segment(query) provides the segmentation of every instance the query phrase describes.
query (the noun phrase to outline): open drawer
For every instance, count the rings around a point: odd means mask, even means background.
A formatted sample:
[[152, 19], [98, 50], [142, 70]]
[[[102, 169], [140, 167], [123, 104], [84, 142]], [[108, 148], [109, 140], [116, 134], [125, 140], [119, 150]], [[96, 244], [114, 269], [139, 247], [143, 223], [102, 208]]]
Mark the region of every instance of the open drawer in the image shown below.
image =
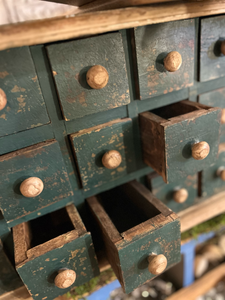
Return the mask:
[[88, 198], [87, 202], [99, 228], [104, 241], [107, 257], [125, 292], [129, 293], [138, 287], [161, 273], [167, 268], [180, 261], [180, 223], [177, 216], [149, 192], [143, 185], [136, 181], [131, 182], [101, 194]]
[[13, 233], [15, 252], [15, 260], [16, 268], [21, 278], [28, 289], [33, 299], [41, 300], [46, 299], [50, 300], [69, 291], [72, 287], [80, 285], [88, 281], [99, 273], [96, 256], [94, 250], [90, 233], [86, 231], [85, 227], [74, 205], [69, 206], [41, 217], [37, 219], [17, 225], [13, 228]]

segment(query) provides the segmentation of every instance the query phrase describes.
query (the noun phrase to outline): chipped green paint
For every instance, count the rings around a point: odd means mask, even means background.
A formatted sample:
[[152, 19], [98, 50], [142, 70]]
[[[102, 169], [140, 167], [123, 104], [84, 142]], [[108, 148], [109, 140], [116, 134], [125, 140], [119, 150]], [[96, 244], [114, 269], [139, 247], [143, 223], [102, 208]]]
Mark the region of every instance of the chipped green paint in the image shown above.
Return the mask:
[[[34, 300], [41, 300], [43, 299], [52, 300], [58, 296], [64, 294], [69, 291], [74, 287], [81, 285], [88, 281], [99, 274], [98, 266], [90, 233], [87, 233], [82, 236], [66, 244], [62, 247], [55, 249], [29, 261], [24, 261], [21, 265], [17, 266], [17, 270], [21, 278], [30, 292]], [[59, 270], [64, 268], [73, 269], [76, 273], [76, 281], [72, 286], [66, 289], [60, 289], [54, 285], [54, 279]]]
[[[140, 91], [140, 99], [142, 100], [156, 96], [165, 94], [185, 88], [189, 87], [193, 85], [194, 73], [194, 55], [195, 33], [195, 24], [193, 19], [187, 20], [144, 26], [136, 28], [135, 31], [135, 36], [137, 59], [138, 72]], [[172, 51], [178, 51], [182, 57], [182, 64], [179, 70], [172, 73], [165, 70], [163, 63], [163, 61], [167, 54]]]
[[[151, 179], [151, 190], [154, 195], [171, 209], [172, 211], [177, 212], [181, 211], [189, 207], [194, 204], [197, 200], [198, 191], [197, 188], [197, 174], [193, 174], [195, 175], [189, 175], [183, 180], [177, 181], [174, 183], [166, 184], [163, 180], [161, 176], [157, 176], [157, 177]], [[188, 192], [188, 196], [187, 200], [183, 203], [178, 203], [174, 201], [173, 196], [174, 191], [181, 188], [185, 188]]]
[[[123, 119], [121, 122], [110, 125], [106, 122], [105, 127], [98, 129], [98, 127], [90, 129], [88, 132], [71, 135], [71, 138], [75, 151], [76, 158], [79, 169], [84, 191], [88, 191], [92, 188], [96, 188], [109, 182], [122, 177], [132, 172], [134, 167], [134, 145], [132, 127], [132, 119]], [[110, 150], [116, 150], [122, 155], [122, 161], [119, 167], [115, 169], [106, 169], [102, 164], [101, 159], [105, 152]]]
[[[29, 214], [35, 212], [72, 195], [73, 195], [60, 149], [58, 143], [54, 140], [32, 146], [30, 151], [30, 148], [21, 149], [13, 156], [4, 155], [0, 157], [0, 170], [4, 170], [4, 172], [0, 172], [0, 206], [5, 219], [9, 225], [14, 221], [14, 226], [20, 223], [22, 217], [27, 216], [27, 220], [30, 219]], [[34, 198], [26, 198], [22, 196], [19, 190], [19, 187], [23, 180], [32, 176], [41, 178], [45, 186], [43, 192], [38, 196]]]
[[5, 93], [7, 97], [7, 104], [5, 108], [0, 111], [0, 137], [46, 124], [50, 122], [47, 112], [35, 69], [30, 52], [29, 47], [23, 47], [1, 51], [0, 54], [0, 87]]
[[[121, 35], [120, 33], [112, 33], [99, 36], [73, 41], [50, 45], [47, 49], [61, 105], [65, 120], [71, 120], [102, 111], [109, 110], [130, 103], [130, 99], [124, 53]], [[102, 89], [96, 90], [89, 87], [86, 81], [86, 74], [89, 68], [94, 65], [101, 65], [105, 67], [109, 75], [109, 80], [107, 85]]]

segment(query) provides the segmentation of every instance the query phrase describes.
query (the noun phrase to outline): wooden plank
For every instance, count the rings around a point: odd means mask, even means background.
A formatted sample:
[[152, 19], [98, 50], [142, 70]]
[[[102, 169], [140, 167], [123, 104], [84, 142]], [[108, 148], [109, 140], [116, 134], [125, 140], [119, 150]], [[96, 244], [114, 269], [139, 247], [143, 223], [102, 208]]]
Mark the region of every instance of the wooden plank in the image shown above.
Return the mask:
[[26, 242], [25, 233], [25, 223], [20, 223], [22, 224], [17, 225], [14, 227], [13, 228], [13, 234], [14, 248], [15, 264], [17, 265], [21, 263], [27, 259], [27, 254], [28, 246]]
[[191, 207], [183, 211], [178, 213], [179, 218], [180, 216], [181, 228], [181, 232], [184, 232], [197, 225], [225, 212], [225, 191], [219, 193], [214, 195], [203, 202], [202, 202]]
[[86, 233], [87, 231], [83, 222], [76, 208], [72, 203], [71, 205], [67, 206], [66, 205], [66, 210], [73, 225], [78, 233], [79, 237], [80, 236]]
[[185, 19], [203, 16], [219, 14], [225, 13], [225, 0], [200, 1], [196, 1], [192, 2], [187, 1], [182, 3], [176, 2], [161, 4], [156, 4], [143, 7], [136, 7], [121, 9], [117, 9], [113, 11], [107, 11], [83, 14], [71, 17], [61, 17], [43, 20], [26, 22], [22, 23], [0, 26], [0, 40], [1, 38], [0, 50], [15, 47], [27, 45], [32, 45], [67, 39], [106, 32], [146, 25]]
[[179, 291], [175, 293], [171, 296], [166, 299], [169, 300], [184, 300], [182, 299], [194, 300], [199, 296], [200, 296], [206, 293], [207, 291], [216, 286], [217, 283], [222, 280], [225, 275], [225, 262], [206, 274], [201, 278], [197, 280], [192, 284], [187, 287], [180, 289]]

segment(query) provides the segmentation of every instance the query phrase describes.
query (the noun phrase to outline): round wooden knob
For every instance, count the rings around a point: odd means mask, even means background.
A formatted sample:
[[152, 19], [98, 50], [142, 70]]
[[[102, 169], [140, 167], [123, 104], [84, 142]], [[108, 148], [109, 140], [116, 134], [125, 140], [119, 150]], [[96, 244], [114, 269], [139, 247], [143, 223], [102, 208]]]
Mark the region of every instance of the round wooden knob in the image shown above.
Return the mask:
[[114, 150], [110, 150], [103, 155], [102, 160], [102, 164], [108, 169], [114, 169], [118, 167], [121, 163], [122, 161], [122, 157], [120, 153], [118, 151]]
[[20, 186], [20, 191], [23, 196], [26, 197], [30, 198], [38, 196], [42, 192], [44, 188], [44, 184], [43, 184], [42, 180], [36, 177], [30, 177], [23, 181]]
[[167, 265], [167, 258], [162, 254], [159, 255], [153, 254], [149, 256], [148, 259], [149, 264], [148, 267], [149, 272], [154, 275], [158, 275], [164, 271], [166, 269]]
[[173, 52], [168, 53], [165, 59], [164, 60], [164, 67], [165, 67], [167, 71], [172, 72], [178, 71], [182, 64], [182, 57], [179, 52], [175, 51], [171, 51]]
[[69, 287], [74, 283], [76, 279], [76, 275], [75, 271], [67, 269], [68, 270], [63, 270], [59, 271], [58, 275], [56, 276], [54, 281], [55, 285], [56, 286], [61, 289], [64, 289]]
[[109, 76], [107, 71], [103, 66], [99, 65], [95, 65], [89, 69], [86, 75], [86, 79], [89, 86], [94, 89], [100, 89], [104, 88], [107, 84], [109, 79]]
[[224, 181], [225, 181], [225, 169], [222, 169], [219, 173], [220, 178]]
[[222, 109], [221, 118], [221, 124], [225, 124], [225, 109]]
[[222, 40], [221, 47], [221, 52], [224, 56], [225, 54], [225, 39], [223, 42]]
[[185, 188], [181, 188], [181, 189], [174, 191], [173, 196], [174, 201], [178, 203], [182, 203], [186, 201], [188, 197], [188, 192]]
[[201, 160], [205, 159], [208, 155], [210, 151], [210, 147], [208, 143], [203, 141], [198, 143], [197, 143], [192, 146], [192, 157], [196, 160]]
[[7, 103], [7, 98], [5, 93], [0, 87], [0, 111], [4, 109]]

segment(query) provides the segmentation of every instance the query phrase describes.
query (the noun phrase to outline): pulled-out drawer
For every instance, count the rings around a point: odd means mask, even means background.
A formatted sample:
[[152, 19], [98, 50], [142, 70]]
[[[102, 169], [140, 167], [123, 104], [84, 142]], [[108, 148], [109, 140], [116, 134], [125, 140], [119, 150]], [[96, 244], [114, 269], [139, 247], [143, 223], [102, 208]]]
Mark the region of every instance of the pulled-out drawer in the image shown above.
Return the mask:
[[167, 268], [179, 262], [180, 258], [180, 223], [175, 213], [174, 213], [150, 193], [150, 191], [141, 184], [135, 181], [126, 184], [93, 197], [88, 198], [87, 202], [102, 236], [105, 246], [107, 257], [125, 292], [129, 293], [138, 287], [161, 273]]
[[99, 273], [96, 256], [92, 242], [91, 234], [87, 231], [74, 205], [69, 206], [31, 221], [16, 225], [13, 229], [16, 268], [21, 278], [28, 289], [33, 299], [40, 300], [47, 299], [52, 300], [59, 295], [64, 294], [73, 287], [78, 286], [88, 281]]

